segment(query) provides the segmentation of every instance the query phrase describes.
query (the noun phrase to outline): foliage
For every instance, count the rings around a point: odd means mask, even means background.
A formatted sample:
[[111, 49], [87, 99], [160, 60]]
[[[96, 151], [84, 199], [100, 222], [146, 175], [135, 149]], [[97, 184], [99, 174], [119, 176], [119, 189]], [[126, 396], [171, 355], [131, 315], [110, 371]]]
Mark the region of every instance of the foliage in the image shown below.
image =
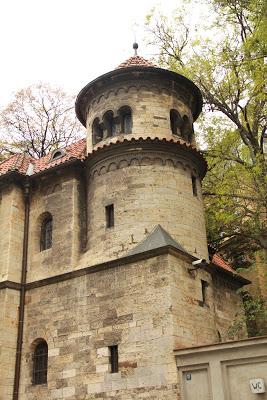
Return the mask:
[[81, 137], [81, 130], [80, 125], [74, 116], [74, 98], [66, 94], [59, 88], [55, 89], [47, 84], [39, 84], [31, 86], [16, 93], [13, 101], [1, 112], [0, 119], [1, 135], [0, 140], [5, 143], [2, 149], [11, 154], [22, 151], [34, 157], [40, 158], [52, 150], [61, 146], [65, 146]]
[[[266, 136], [267, 120], [266, 91], [265, 82], [267, 66], [264, 62], [264, 56], [267, 56], [267, 32], [266, 27], [267, 3], [263, 0], [206, 0], [207, 17], [197, 26], [192, 26], [187, 17], [188, 11], [198, 5], [193, 0], [184, 3], [187, 12], [180, 9], [175, 12], [171, 20], [155, 12], [148, 16], [147, 21], [150, 42], [158, 51], [158, 63], [192, 79], [201, 89], [204, 99], [206, 114], [200, 123], [201, 143], [205, 150], [209, 166], [204, 185], [208, 233], [211, 242], [224, 250], [227, 255], [248, 246], [251, 253], [256, 249], [267, 249], [267, 192], [266, 163], [263, 152], [263, 146]], [[206, 33], [201, 29], [201, 24], [206, 24]]]
[[246, 324], [248, 335], [250, 337], [266, 335], [266, 327], [267, 309], [266, 304], [261, 297], [256, 297], [252, 298], [248, 292], [241, 292], [243, 300], [244, 314], [237, 314], [228, 330], [227, 335], [230, 340], [242, 337], [244, 331], [244, 327]]

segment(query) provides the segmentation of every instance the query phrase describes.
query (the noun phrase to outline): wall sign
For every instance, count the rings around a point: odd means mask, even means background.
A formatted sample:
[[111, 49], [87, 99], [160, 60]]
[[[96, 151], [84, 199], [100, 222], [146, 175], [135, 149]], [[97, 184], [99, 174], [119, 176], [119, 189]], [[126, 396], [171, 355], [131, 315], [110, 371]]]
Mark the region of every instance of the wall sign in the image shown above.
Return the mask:
[[185, 376], [187, 381], [191, 380], [191, 373], [186, 373]]
[[264, 380], [261, 378], [257, 378], [253, 379], [250, 379], [250, 384], [251, 392], [256, 394], [259, 393], [265, 393], [265, 387]]

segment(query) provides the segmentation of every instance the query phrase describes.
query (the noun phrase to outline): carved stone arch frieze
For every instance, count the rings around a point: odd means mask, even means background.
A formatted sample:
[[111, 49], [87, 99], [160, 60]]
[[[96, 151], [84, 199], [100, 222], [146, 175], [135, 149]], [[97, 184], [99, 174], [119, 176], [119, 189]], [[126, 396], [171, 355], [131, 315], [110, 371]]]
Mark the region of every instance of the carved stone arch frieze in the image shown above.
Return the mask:
[[130, 166], [135, 166], [156, 165], [163, 166], [165, 165], [182, 170], [187, 170], [192, 171], [192, 165], [182, 158], [177, 158], [177, 156], [163, 153], [155, 151], [145, 151], [140, 154], [132, 153], [117, 155], [97, 162], [92, 168], [90, 172], [90, 181], [94, 180], [95, 177], [118, 169], [126, 168]]
[[134, 157], [135, 158], [131, 158], [130, 161], [129, 166], [140, 166], [140, 162], [138, 158]]
[[164, 164], [163, 159], [160, 157], [155, 157], [154, 160], [154, 165], [158, 165], [163, 166]]
[[96, 99], [96, 103], [99, 104], [103, 99], [104, 101], [105, 97], [103, 94]]
[[113, 171], [117, 169], [118, 169], [118, 164], [114, 162], [112, 162], [108, 165], [107, 170], [107, 172]]
[[145, 156], [144, 155], [141, 159], [140, 165], [144, 166], [146, 165], [150, 165], [152, 164], [152, 160], [151, 157]]
[[175, 161], [173, 159], [169, 158], [168, 157], [165, 161], [165, 165], [168, 166], [174, 167], [175, 169]]
[[98, 170], [96, 169], [94, 169], [92, 173], [92, 179], [93, 181], [95, 177], [99, 175]]
[[138, 90], [137, 86], [135, 85], [130, 85], [129, 87], [128, 85], [127, 92], [128, 93], [130, 93], [132, 91], [133, 92], [137, 92]]
[[118, 169], [125, 168], [129, 166], [130, 164], [129, 165], [129, 160], [123, 159], [124, 160], [120, 160], [118, 165]]
[[125, 87], [120, 87], [116, 89], [116, 95], [119, 96], [121, 94], [126, 94], [128, 90], [127, 91], [128, 87], [127, 86]]
[[181, 160], [177, 160], [175, 163], [176, 168], [181, 169], [185, 170], [184, 169], [184, 165]]
[[160, 90], [160, 94], [163, 95], [171, 96], [171, 92], [168, 88], [164, 87], [161, 87]]
[[139, 90], [144, 91], [142, 90], [147, 91], [151, 91], [151, 87], [150, 87], [146, 85], [142, 84], [139, 86]]
[[99, 169], [99, 175], [103, 175], [107, 172], [107, 168], [105, 165], [103, 166]]

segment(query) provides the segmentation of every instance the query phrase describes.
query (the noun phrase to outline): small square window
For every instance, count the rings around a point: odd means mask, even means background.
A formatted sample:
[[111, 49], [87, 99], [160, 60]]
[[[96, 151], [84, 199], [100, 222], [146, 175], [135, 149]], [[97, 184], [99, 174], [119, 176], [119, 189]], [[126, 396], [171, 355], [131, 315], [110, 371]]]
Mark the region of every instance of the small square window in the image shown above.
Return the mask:
[[109, 228], [114, 227], [114, 206], [115, 205], [111, 204], [105, 207], [106, 217], [106, 227]]

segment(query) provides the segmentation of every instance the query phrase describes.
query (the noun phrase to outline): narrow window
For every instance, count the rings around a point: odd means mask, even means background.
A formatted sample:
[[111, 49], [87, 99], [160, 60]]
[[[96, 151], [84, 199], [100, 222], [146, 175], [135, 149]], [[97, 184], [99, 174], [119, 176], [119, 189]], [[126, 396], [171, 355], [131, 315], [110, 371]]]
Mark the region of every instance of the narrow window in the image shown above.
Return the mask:
[[121, 133], [125, 133], [128, 134], [132, 132], [132, 113], [130, 107], [126, 106], [123, 106], [118, 112], [121, 123]]
[[103, 130], [99, 122], [99, 118], [95, 118], [95, 119], [92, 126], [92, 138], [93, 146], [102, 140], [103, 140]]
[[52, 247], [52, 228], [53, 226], [52, 221], [52, 217], [53, 216], [49, 215], [43, 220], [41, 227], [40, 247], [40, 251], [42, 251], [48, 249]]
[[38, 343], [35, 349], [33, 357], [33, 384], [36, 385], [43, 384], [47, 383], [47, 376], [48, 354], [48, 347], [46, 341], [42, 340], [42, 341]]
[[177, 110], [172, 109], [170, 112], [170, 123], [172, 134], [175, 135], [181, 136], [181, 132], [183, 121], [180, 115]]
[[203, 280], [201, 280], [201, 294], [202, 298], [199, 302], [199, 305], [202, 306], [206, 305], [207, 303], [207, 292], [208, 282], [207, 282]]
[[185, 114], [183, 117], [181, 130], [182, 138], [185, 140], [190, 142], [191, 144], [193, 133], [193, 126], [190, 122], [189, 119]]
[[192, 182], [192, 191], [194, 196], [197, 196], [197, 180], [195, 176], [193, 175], [191, 176]]
[[103, 119], [104, 125], [106, 132], [106, 133], [105, 137], [109, 137], [117, 135], [116, 134], [116, 123], [113, 112], [111, 111], [107, 111], [104, 116]]
[[114, 226], [114, 206], [115, 205], [111, 204], [105, 207], [106, 213], [106, 227], [109, 228]]
[[113, 373], [117, 373], [118, 371], [118, 346], [116, 345], [112, 345], [114, 346], [109, 346], [109, 354], [110, 372]]

